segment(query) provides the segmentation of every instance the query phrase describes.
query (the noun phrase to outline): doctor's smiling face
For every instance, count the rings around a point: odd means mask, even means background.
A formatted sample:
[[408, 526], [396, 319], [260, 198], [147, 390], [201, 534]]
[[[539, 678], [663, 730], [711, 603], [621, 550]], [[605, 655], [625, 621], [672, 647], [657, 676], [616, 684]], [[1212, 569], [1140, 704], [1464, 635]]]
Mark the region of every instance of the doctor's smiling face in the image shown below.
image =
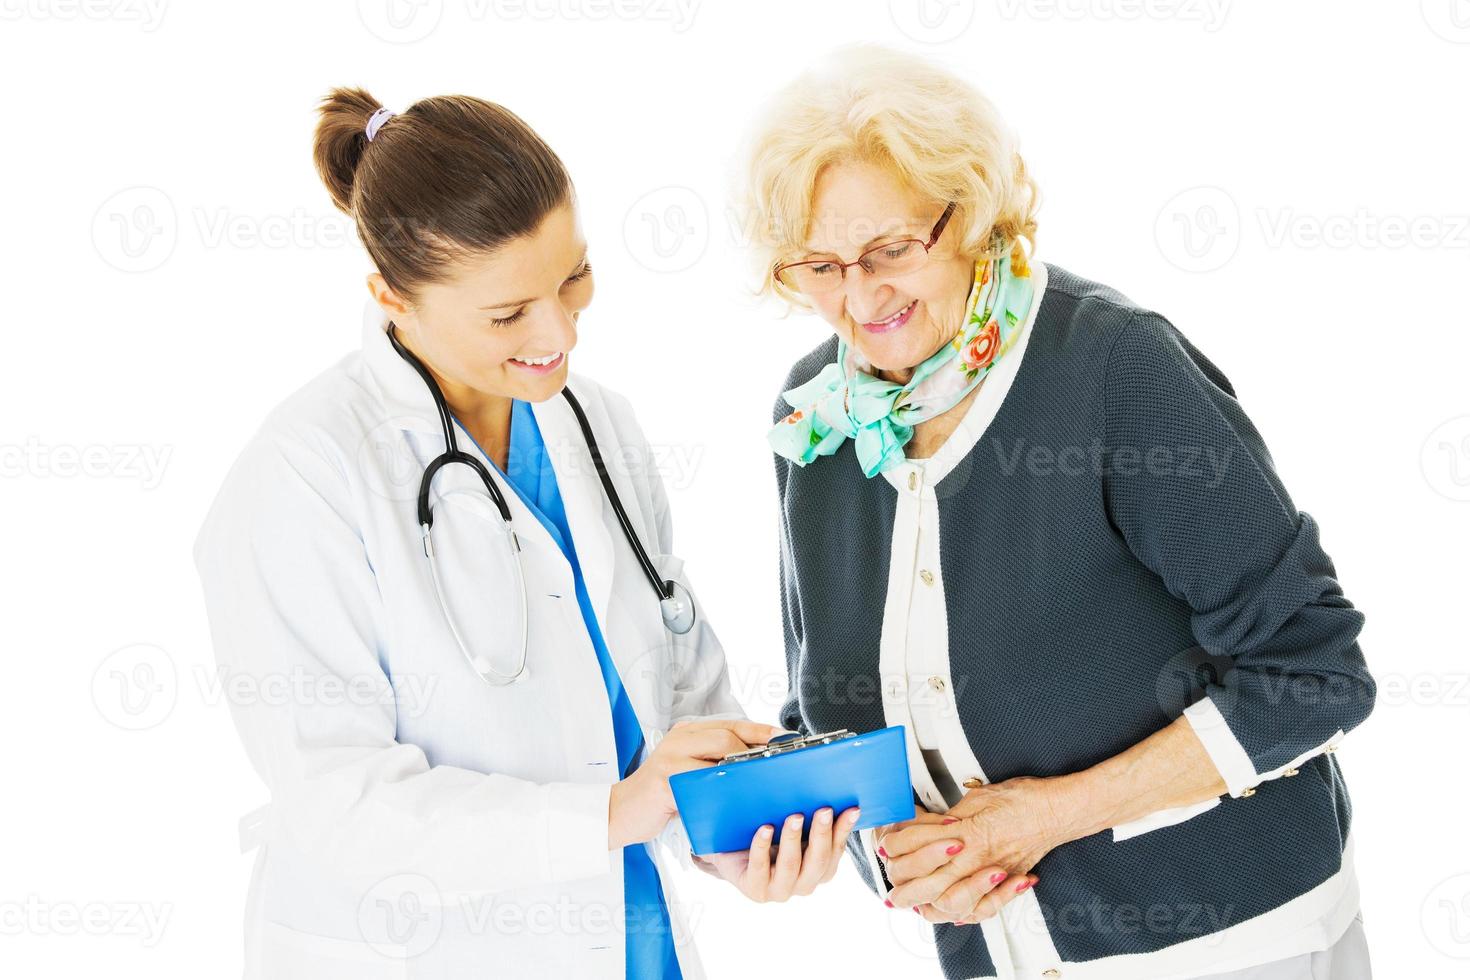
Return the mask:
[[551, 210], [529, 234], [514, 238], [489, 253], [467, 255], [450, 266], [439, 281], [422, 285], [412, 303], [399, 296], [376, 271], [367, 278], [370, 292], [397, 328], [400, 340], [429, 367], [456, 416], [490, 417], [507, 411], [510, 398], [538, 403], [557, 395], [566, 384], [569, 355], [577, 341], [577, 318], [593, 299], [593, 280], [574, 199]]
[[[884, 278], [868, 273], [859, 266], [848, 267], [839, 288], [807, 296], [816, 312], [852, 347], [891, 381], [906, 382], [913, 369], [957, 335], [973, 281], [974, 260], [955, 252], [957, 221], [950, 221], [930, 251], [926, 262], [914, 272]], [[946, 202], [926, 200], [908, 192], [892, 174], [874, 164], [852, 162], [830, 165], [818, 177], [812, 202], [813, 217], [806, 243], [808, 250], [791, 261], [834, 257], [849, 263], [876, 245], [907, 238], [928, 242], [932, 229], [945, 210]]]

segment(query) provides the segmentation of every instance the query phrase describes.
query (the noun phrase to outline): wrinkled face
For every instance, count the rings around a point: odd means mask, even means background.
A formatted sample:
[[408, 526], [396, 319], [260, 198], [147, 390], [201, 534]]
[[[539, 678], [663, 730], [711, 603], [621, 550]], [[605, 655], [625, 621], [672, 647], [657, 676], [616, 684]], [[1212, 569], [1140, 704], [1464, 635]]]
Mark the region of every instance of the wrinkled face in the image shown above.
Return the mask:
[[416, 305], [400, 303], [378, 274], [368, 277], [373, 293], [397, 327], [400, 340], [429, 366], [451, 406], [479, 406], [502, 397], [539, 403], [557, 395], [566, 384], [569, 355], [577, 341], [577, 317], [590, 303], [594, 292], [587, 249], [573, 201], [550, 212], [530, 235], [510, 241], [490, 255], [461, 259], [443, 281], [421, 287]]
[[[839, 289], [807, 297], [818, 314], [852, 347], [879, 370], [900, 383], [918, 365], [957, 335], [973, 281], [974, 260], [958, 254], [953, 245], [959, 234], [952, 220], [928, 255], [928, 261], [915, 272], [883, 279], [854, 266], [847, 270]], [[832, 259], [850, 263], [872, 247], [907, 237], [927, 242], [947, 203], [914, 197], [886, 171], [874, 165], [854, 162], [827, 167], [818, 178], [813, 201], [813, 218], [804, 253], [789, 260]]]

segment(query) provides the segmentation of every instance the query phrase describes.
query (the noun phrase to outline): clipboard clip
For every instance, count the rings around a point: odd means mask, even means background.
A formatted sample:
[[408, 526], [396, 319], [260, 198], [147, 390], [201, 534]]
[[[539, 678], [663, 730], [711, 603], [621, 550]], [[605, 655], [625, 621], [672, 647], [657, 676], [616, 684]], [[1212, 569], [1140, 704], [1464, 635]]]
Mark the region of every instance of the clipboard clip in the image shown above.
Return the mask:
[[856, 737], [856, 733], [846, 729], [831, 732], [804, 736], [798, 733], [786, 733], [774, 737], [766, 744], [728, 755], [721, 761], [721, 765], [755, 760]]

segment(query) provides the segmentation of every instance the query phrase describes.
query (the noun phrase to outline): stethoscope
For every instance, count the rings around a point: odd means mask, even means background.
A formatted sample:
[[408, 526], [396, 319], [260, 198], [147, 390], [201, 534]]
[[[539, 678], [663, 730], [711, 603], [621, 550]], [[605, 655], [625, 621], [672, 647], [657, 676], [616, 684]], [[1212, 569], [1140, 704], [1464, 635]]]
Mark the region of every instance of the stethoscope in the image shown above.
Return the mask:
[[[417, 518], [438, 604], [453, 637], [467, 661], [488, 682], [501, 687], [515, 682], [525, 674], [528, 651], [528, 596], [520, 561], [521, 546], [512, 525], [512, 516], [505, 497], [485, 465], [474, 456], [459, 449], [453, 427], [453, 418], [437, 383], [424, 364], [397, 339], [395, 325], [389, 324], [387, 333], [395, 351], [414, 368], [431, 392], [442, 426], [446, 450], [425, 466], [417, 494]], [[453, 462], [468, 465], [478, 474], [501, 518], [503, 534], [520, 597], [521, 615], [521, 656], [513, 674], [505, 674], [495, 669], [487, 657], [473, 654], [466, 645], [445, 599], [432, 536], [433, 515], [429, 502], [432, 480], [439, 470]], [[671, 580], [662, 580], [636, 533], [610, 477], [584, 410], [568, 386], [561, 392], [576, 417], [603, 488], [627, 540], [658, 599], [663, 622], [672, 633], [684, 635], [691, 630], [697, 618], [692, 597], [685, 587]]]

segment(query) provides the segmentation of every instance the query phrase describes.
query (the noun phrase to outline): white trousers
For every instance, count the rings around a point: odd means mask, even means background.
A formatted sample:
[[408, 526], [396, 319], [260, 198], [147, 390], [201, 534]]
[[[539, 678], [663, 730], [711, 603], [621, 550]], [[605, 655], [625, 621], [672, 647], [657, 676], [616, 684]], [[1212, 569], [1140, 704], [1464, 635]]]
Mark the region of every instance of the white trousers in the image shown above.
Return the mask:
[[1340, 938], [1326, 950], [1300, 955], [1245, 969], [1201, 977], [1197, 980], [1371, 980], [1372, 975], [1368, 948], [1361, 915], [1353, 920]]

